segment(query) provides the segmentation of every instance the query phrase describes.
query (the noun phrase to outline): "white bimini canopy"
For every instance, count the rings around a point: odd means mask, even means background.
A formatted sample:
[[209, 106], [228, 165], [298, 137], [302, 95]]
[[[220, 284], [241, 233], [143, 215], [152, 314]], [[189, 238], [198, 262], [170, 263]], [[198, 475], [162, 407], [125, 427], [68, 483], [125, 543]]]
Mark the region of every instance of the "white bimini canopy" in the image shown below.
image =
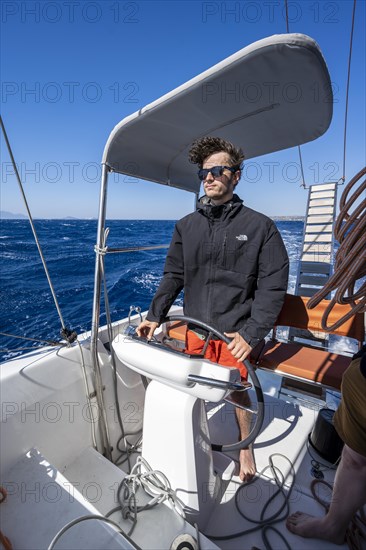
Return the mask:
[[111, 133], [105, 147], [103, 161], [112, 171], [198, 193], [200, 184], [196, 175], [197, 167], [188, 161], [188, 151], [191, 144], [196, 138], [209, 135], [224, 138], [241, 147], [247, 159], [306, 143], [320, 137], [328, 128], [331, 123], [333, 102], [330, 79], [326, 64], [317, 43], [308, 36], [300, 34], [284, 34], [265, 38], [246, 47], [157, 100], [122, 120]]

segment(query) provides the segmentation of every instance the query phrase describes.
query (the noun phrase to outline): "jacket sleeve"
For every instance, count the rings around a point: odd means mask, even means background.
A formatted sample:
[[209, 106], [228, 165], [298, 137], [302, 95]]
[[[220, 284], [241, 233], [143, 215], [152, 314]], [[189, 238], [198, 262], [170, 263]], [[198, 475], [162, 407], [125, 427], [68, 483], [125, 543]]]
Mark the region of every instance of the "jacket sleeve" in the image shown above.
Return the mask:
[[289, 268], [289, 261], [286, 249], [281, 236], [273, 222], [272, 222], [269, 227], [265, 240], [259, 253], [258, 262], [258, 272], [257, 287], [255, 291], [251, 309], [251, 315], [245, 325], [238, 331], [248, 344], [253, 347], [258, 344], [260, 340], [264, 338], [273, 327], [283, 305], [287, 289]]
[[171, 306], [184, 286], [184, 271], [183, 248], [181, 234], [177, 225], [176, 225], [167, 255], [165, 264], [163, 277], [156, 292], [152, 301], [146, 318], [150, 321], [154, 321], [160, 324], [166, 316]]

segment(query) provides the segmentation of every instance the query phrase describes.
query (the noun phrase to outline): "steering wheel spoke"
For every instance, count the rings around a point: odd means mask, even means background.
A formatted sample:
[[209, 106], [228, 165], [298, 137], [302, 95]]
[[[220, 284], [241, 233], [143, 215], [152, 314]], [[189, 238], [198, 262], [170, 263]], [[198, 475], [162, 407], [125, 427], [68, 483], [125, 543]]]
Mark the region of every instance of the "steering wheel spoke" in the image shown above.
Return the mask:
[[241, 409], [249, 412], [255, 415], [258, 415], [258, 409], [256, 410], [249, 407], [241, 404], [241, 403], [233, 398], [233, 393], [230, 393], [224, 400], [224, 401], [237, 407]]

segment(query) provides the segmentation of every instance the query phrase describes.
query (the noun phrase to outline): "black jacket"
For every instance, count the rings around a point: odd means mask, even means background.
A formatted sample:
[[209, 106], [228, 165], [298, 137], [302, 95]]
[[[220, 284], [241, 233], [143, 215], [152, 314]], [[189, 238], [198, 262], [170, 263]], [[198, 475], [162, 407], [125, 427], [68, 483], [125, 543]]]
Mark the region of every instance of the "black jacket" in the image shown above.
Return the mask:
[[166, 260], [163, 277], [149, 309], [147, 319], [161, 323], [180, 291], [184, 288], [184, 313], [188, 316], [204, 321], [222, 332], [239, 332], [248, 343], [253, 347], [270, 331], [281, 309], [287, 288], [289, 262], [286, 250], [281, 237], [273, 221], [264, 215], [244, 206], [239, 198], [235, 194], [233, 199], [224, 205], [214, 206], [207, 204], [207, 197], [201, 199], [197, 210], [177, 222]]

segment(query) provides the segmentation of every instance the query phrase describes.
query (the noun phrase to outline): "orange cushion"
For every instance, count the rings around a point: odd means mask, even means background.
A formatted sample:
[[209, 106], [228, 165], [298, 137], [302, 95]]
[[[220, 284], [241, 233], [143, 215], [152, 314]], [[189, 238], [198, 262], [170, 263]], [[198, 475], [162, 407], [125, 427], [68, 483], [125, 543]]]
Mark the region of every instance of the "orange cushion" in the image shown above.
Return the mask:
[[295, 343], [282, 343], [270, 341], [266, 343], [258, 360], [258, 366], [305, 379], [311, 381], [321, 383], [325, 385], [339, 390], [341, 385], [342, 375], [351, 362], [351, 358], [346, 356], [341, 355], [318, 349], [311, 348]]
[[[286, 294], [284, 304], [275, 325], [289, 326], [298, 328], [318, 331], [322, 331], [322, 319], [326, 310], [331, 303], [331, 300], [322, 300], [315, 308], [307, 309], [307, 305], [310, 298], [296, 295]], [[329, 331], [332, 333], [356, 339], [360, 342], [363, 342], [365, 329], [364, 318], [364, 313], [358, 312], [336, 329]], [[332, 326], [340, 319], [351, 311], [350, 305], [334, 304], [329, 314], [327, 321], [327, 326]]]
[[181, 321], [176, 321], [171, 323], [167, 330], [167, 333], [169, 337], [177, 340], [185, 342], [186, 337], [187, 325], [185, 322]]

